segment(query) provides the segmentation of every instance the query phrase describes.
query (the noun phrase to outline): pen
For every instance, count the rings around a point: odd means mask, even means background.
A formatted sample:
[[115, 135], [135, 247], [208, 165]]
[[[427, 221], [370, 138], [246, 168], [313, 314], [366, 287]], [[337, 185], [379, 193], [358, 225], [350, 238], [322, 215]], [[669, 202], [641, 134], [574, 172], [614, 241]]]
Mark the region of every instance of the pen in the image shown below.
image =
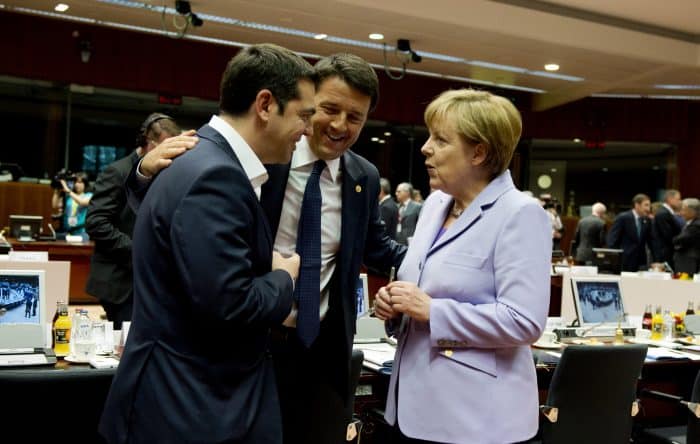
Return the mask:
[[389, 277], [388, 283], [389, 281], [389, 283], [394, 281], [395, 277], [396, 270], [395, 266], [392, 266], [390, 270]]

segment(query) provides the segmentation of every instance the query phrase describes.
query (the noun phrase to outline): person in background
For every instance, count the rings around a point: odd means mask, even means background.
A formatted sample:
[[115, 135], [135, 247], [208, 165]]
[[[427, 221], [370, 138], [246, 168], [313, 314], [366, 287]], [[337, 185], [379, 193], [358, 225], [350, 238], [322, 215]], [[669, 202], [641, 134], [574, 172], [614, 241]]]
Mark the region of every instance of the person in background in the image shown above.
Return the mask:
[[700, 200], [693, 198], [682, 199], [681, 213], [686, 223], [679, 235], [673, 238], [675, 270], [677, 272], [685, 272], [692, 276], [700, 270]]
[[384, 178], [380, 178], [379, 204], [380, 214], [381, 218], [385, 225], [387, 235], [391, 238], [395, 240], [396, 236], [396, 230], [398, 219], [398, 206], [391, 196], [391, 185], [388, 179]]
[[398, 204], [398, 218], [396, 232], [396, 240], [401, 244], [408, 245], [409, 240], [413, 235], [421, 211], [422, 205], [412, 200], [413, 186], [407, 182], [403, 182], [398, 185], [395, 192]]
[[651, 221], [648, 216], [650, 209], [650, 198], [646, 195], [641, 193], [634, 196], [632, 201], [633, 209], [621, 213], [616, 217], [607, 235], [607, 244], [609, 248], [623, 249], [622, 256], [622, 271], [631, 271], [648, 270], [647, 248], [653, 251], [652, 238]]
[[[131, 321], [133, 296], [132, 255], [132, 234], [136, 215], [127, 204], [126, 197], [125, 182], [131, 170], [142, 156], [170, 137], [178, 136], [181, 132], [175, 121], [165, 114], [153, 113], [148, 116], [141, 126], [137, 135], [136, 150], [129, 155], [110, 164], [98, 175], [88, 209], [86, 219], [86, 231], [95, 244], [90, 266], [90, 271], [86, 285], [86, 292], [99, 300], [106, 313], [108, 320], [113, 321], [115, 330], [121, 330], [122, 321]], [[184, 136], [175, 139], [185, 144], [195, 145], [196, 138]]]
[[412, 200], [417, 203], [422, 205], [424, 201], [423, 197], [420, 190], [415, 188], [414, 188], [412, 192]]
[[426, 107], [425, 118], [431, 136], [422, 148], [431, 186], [437, 189], [427, 199], [412, 241], [395, 281], [380, 289], [376, 297], [376, 313], [399, 338], [389, 386], [385, 418], [395, 429], [399, 443], [511, 443], [524, 441], [537, 433], [539, 417], [537, 379], [530, 346], [541, 334], [545, 325], [549, 303], [551, 259], [551, 226], [545, 211], [538, 202], [517, 190], [507, 169], [521, 134], [521, 115], [509, 100], [484, 91], [464, 89], [444, 92]]
[[77, 172], [75, 176], [74, 182], [71, 189], [65, 180], [61, 179], [60, 182], [62, 189], [55, 189], [52, 198], [52, 206], [55, 213], [62, 215], [62, 231], [68, 234], [75, 235], [81, 235], [85, 234], [85, 222], [88, 206], [93, 193], [87, 191], [89, 184], [87, 175], [83, 172]]
[[605, 238], [606, 234], [604, 217], [607, 210], [604, 204], [600, 202], [595, 202], [592, 207], [592, 214], [581, 219], [577, 225], [574, 236], [572, 251], [578, 264], [589, 264], [593, 259], [593, 248], [600, 248], [605, 246]]
[[295, 253], [285, 257], [273, 251], [273, 238], [260, 200], [260, 186], [269, 178], [263, 163], [289, 163], [296, 142], [311, 131], [310, 118], [314, 113], [315, 74], [311, 65], [299, 56], [277, 45], [261, 44], [242, 48], [227, 66], [221, 80], [220, 113], [198, 130], [198, 146], [177, 159], [155, 179], [140, 207], [134, 229], [134, 308], [128, 339], [105, 404], [99, 430], [109, 443], [194, 443], [282, 444], [282, 426], [273, 366], [268, 352], [270, 327], [282, 324], [292, 311], [294, 282], [298, 274], [300, 259]]
[[[361, 265], [387, 274], [392, 266], [398, 267], [405, 253], [405, 247], [392, 241], [387, 235], [379, 214], [379, 173], [372, 164], [351, 150], [378, 99], [378, 79], [372, 67], [360, 57], [345, 52], [321, 58], [314, 67], [319, 79], [315, 97], [316, 111], [312, 118], [313, 132], [300, 140], [288, 165], [266, 165], [270, 178], [262, 188], [261, 201], [274, 234], [274, 250], [288, 255], [297, 250], [298, 234], [304, 226], [300, 221], [306, 187], [319, 159], [326, 164], [319, 175], [319, 185], [322, 197], [320, 278], [317, 287], [306, 293], [309, 309], [318, 310], [318, 334], [315, 339], [303, 338], [299, 328], [299, 304], [295, 305], [294, 314], [275, 330], [270, 345], [279, 389], [285, 443], [325, 444], [345, 441], [347, 424], [341, 414], [329, 419], [328, 411], [347, 410], [352, 348], [356, 319], [356, 288]], [[152, 176], [167, 164], [162, 159], [170, 154], [154, 150], [145, 156], [139, 167], [140, 172]], [[136, 206], [145, 189], [138, 179], [138, 171], [133, 171], [129, 181], [130, 203]], [[304, 267], [303, 256], [299, 281], [310, 271], [319, 272], [318, 264]], [[310, 321], [316, 316], [308, 316], [305, 320]]]
[[673, 238], [679, 235], [684, 224], [679, 224], [676, 216], [681, 210], [681, 194], [678, 190], [670, 189], [664, 193], [664, 202], [655, 212], [652, 222], [653, 258], [655, 262], [667, 263], [675, 270], [674, 255], [675, 249], [673, 243]]

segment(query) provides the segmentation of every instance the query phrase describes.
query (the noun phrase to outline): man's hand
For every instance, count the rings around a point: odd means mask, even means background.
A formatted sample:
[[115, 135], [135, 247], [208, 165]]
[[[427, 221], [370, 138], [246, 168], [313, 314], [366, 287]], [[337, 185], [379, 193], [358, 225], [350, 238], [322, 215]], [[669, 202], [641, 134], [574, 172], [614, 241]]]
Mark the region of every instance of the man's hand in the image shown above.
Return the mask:
[[279, 252], [273, 251], [272, 270], [282, 269], [288, 272], [294, 281], [296, 281], [298, 277], [300, 265], [300, 256], [294, 252], [291, 256], [287, 257], [282, 256]]
[[189, 130], [182, 133], [181, 135], [168, 138], [146, 154], [143, 158], [140, 165], [139, 173], [148, 178], [152, 177], [160, 171], [171, 164], [172, 160], [195, 146], [199, 139], [195, 135], [195, 130]]

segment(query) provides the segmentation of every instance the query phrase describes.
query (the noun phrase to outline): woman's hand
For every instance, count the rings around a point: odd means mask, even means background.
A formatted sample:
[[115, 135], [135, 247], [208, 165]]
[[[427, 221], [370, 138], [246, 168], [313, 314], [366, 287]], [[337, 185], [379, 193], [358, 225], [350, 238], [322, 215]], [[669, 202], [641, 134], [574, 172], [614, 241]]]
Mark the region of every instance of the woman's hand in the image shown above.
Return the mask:
[[424, 292], [415, 284], [411, 282], [401, 281], [394, 281], [385, 287], [388, 293], [392, 311], [399, 313], [404, 313], [418, 321], [427, 322], [430, 318], [430, 309], [431, 297]]
[[399, 315], [399, 313], [393, 310], [391, 303], [389, 294], [387, 291], [387, 287], [381, 287], [375, 296], [374, 303], [374, 313], [377, 318], [383, 321], [391, 319]]

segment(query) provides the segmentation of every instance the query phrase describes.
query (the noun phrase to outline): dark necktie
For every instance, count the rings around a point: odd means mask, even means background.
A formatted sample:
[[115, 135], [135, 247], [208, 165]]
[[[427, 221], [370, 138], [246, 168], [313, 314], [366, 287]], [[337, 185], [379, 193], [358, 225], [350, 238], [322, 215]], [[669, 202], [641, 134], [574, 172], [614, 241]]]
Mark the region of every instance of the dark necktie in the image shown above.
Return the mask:
[[303, 198], [298, 228], [296, 252], [301, 256], [301, 264], [294, 295], [298, 305], [297, 326], [297, 333], [302, 344], [309, 348], [318, 335], [320, 326], [320, 281], [321, 259], [321, 208], [322, 200], [319, 180], [321, 173], [326, 166], [325, 160], [317, 160], [307, 182]]
[[636, 224], [636, 228], [638, 236], [641, 240], [641, 222], [640, 217], [637, 217], [635, 220]]

